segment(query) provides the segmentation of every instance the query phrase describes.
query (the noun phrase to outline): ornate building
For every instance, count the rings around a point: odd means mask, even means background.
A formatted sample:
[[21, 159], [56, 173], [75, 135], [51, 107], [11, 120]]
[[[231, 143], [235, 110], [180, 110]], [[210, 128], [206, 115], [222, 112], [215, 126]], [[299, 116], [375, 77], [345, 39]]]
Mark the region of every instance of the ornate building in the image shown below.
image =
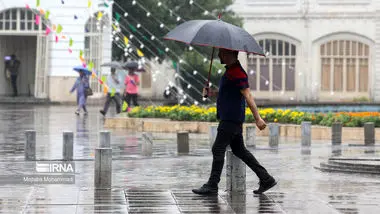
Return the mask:
[[366, 99], [380, 103], [380, 15], [380, 1], [370, 0], [236, 0], [232, 8], [239, 15], [244, 18], [244, 26], [258, 41], [267, 54], [266, 58], [251, 55], [241, 54], [240, 59], [248, 71], [252, 91], [260, 99], [307, 101], [328, 101], [332, 102], [351, 101], [358, 99]]

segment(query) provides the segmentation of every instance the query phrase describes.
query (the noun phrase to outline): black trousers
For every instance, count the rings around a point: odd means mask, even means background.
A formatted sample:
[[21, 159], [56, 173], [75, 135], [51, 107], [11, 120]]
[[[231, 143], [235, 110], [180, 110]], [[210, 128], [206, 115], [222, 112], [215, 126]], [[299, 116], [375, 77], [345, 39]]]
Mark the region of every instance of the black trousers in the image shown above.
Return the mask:
[[138, 102], [137, 101], [138, 95], [136, 94], [132, 94], [126, 93], [125, 99], [126, 103], [127, 101], [128, 107], [131, 107], [131, 103], [132, 105], [131, 101], [132, 101], [134, 106], [139, 106]]
[[242, 124], [235, 123], [226, 121], [220, 121], [218, 128], [218, 132], [214, 143], [212, 149], [213, 158], [211, 174], [208, 182], [210, 185], [217, 186], [220, 181], [220, 178], [224, 164], [226, 148], [229, 144], [234, 155], [241, 159], [250, 169], [254, 171], [261, 181], [267, 180], [270, 176], [266, 169], [258, 162], [251, 152], [247, 150], [244, 144], [242, 132]]
[[11, 83], [13, 90], [13, 95], [16, 96], [18, 95], [17, 86], [17, 75], [11, 75]]
[[110, 106], [111, 101], [114, 101], [116, 105], [116, 112], [119, 113], [121, 112], [121, 102], [120, 93], [115, 93], [114, 97], [113, 95], [112, 97], [110, 93], [108, 93], [106, 99], [105, 106], [104, 104], [104, 109], [103, 109], [106, 114], [109, 108], [109, 104]]

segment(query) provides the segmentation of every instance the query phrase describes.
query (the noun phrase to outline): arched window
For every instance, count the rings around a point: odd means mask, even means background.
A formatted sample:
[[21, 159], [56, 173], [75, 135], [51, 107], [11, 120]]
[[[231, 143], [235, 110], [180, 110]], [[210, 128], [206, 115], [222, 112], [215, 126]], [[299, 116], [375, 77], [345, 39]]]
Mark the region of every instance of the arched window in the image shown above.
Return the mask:
[[[107, 27], [108, 20], [108, 16], [104, 15], [99, 21], [97, 18], [97, 12], [91, 17], [90, 17], [86, 23], [85, 28], [85, 42], [84, 55], [85, 59], [89, 62], [94, 62], [94, 68], [98, 74], [98, 76], [101, 76], [101, 70], [100, 66], [102, 62], [103, 52], [103, 33], [104, 27]], [[101, 87], [97, 80], [91, 78], [91, 86], [94, 92], [101, 92]]]
[[369, 59], [369, 46], [363, 43], [357, 41], [341, 40], [334, 40], [325, 43], [320, 46], [321, 66], [321, 91], [334, 92], [368, 92]]
[[296, 85], [295, 77], [296, 65], [296, 45], [286, 41], [275, 39], [263, 39], [258, 41], [260, 46], [262, 47], [267, 56], [265, 58], [261, 56], [253, 55], [248, 55], [248, 73], [250, 86], [251, 90], [258, 91], [279, 91], [283, 92], [288, 91], [295, 91]]

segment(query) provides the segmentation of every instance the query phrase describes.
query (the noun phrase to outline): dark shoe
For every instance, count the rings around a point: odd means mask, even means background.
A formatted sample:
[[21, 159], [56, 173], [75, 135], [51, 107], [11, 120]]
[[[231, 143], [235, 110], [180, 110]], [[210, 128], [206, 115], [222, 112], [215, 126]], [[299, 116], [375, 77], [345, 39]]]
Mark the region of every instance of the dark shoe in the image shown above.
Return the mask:
[[261, 194], [273, 187], [277, 184], [276, 180], [272, 177], [267, 180], [265, 181], [260, 181], [259, 186], [260, 184], [259, 189], [253, 191], [254, 194]]
[[203, 195], [213, 195], [218, 193], [218, 187], [214, 187], [209, 185], [210, 184], [204, 184], [203, 186], [197, 189], [193, 189], [192, 192], [196, 194]]
[[104, 117], [106, 114], [104, 110], [100, 110], [100, 112]]
[[78, 115], [81, 113], [79, 111], [75, 111], [75, 114]]

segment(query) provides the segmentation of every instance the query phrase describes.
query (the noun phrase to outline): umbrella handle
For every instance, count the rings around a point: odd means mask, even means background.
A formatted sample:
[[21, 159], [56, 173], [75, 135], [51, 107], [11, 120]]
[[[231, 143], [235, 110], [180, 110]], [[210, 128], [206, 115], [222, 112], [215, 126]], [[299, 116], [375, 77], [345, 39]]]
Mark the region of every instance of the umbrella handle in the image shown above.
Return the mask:
[[210, 65], [209, 70], [208, 77], [205, 89], [206, 89], [206, 94], [202, 97], [207, 98], [208, 98], [209, 90], [209, 85], [211, 72], [213, 60], [215, 51], [215, 47], [213, 47], [212, 52]]

